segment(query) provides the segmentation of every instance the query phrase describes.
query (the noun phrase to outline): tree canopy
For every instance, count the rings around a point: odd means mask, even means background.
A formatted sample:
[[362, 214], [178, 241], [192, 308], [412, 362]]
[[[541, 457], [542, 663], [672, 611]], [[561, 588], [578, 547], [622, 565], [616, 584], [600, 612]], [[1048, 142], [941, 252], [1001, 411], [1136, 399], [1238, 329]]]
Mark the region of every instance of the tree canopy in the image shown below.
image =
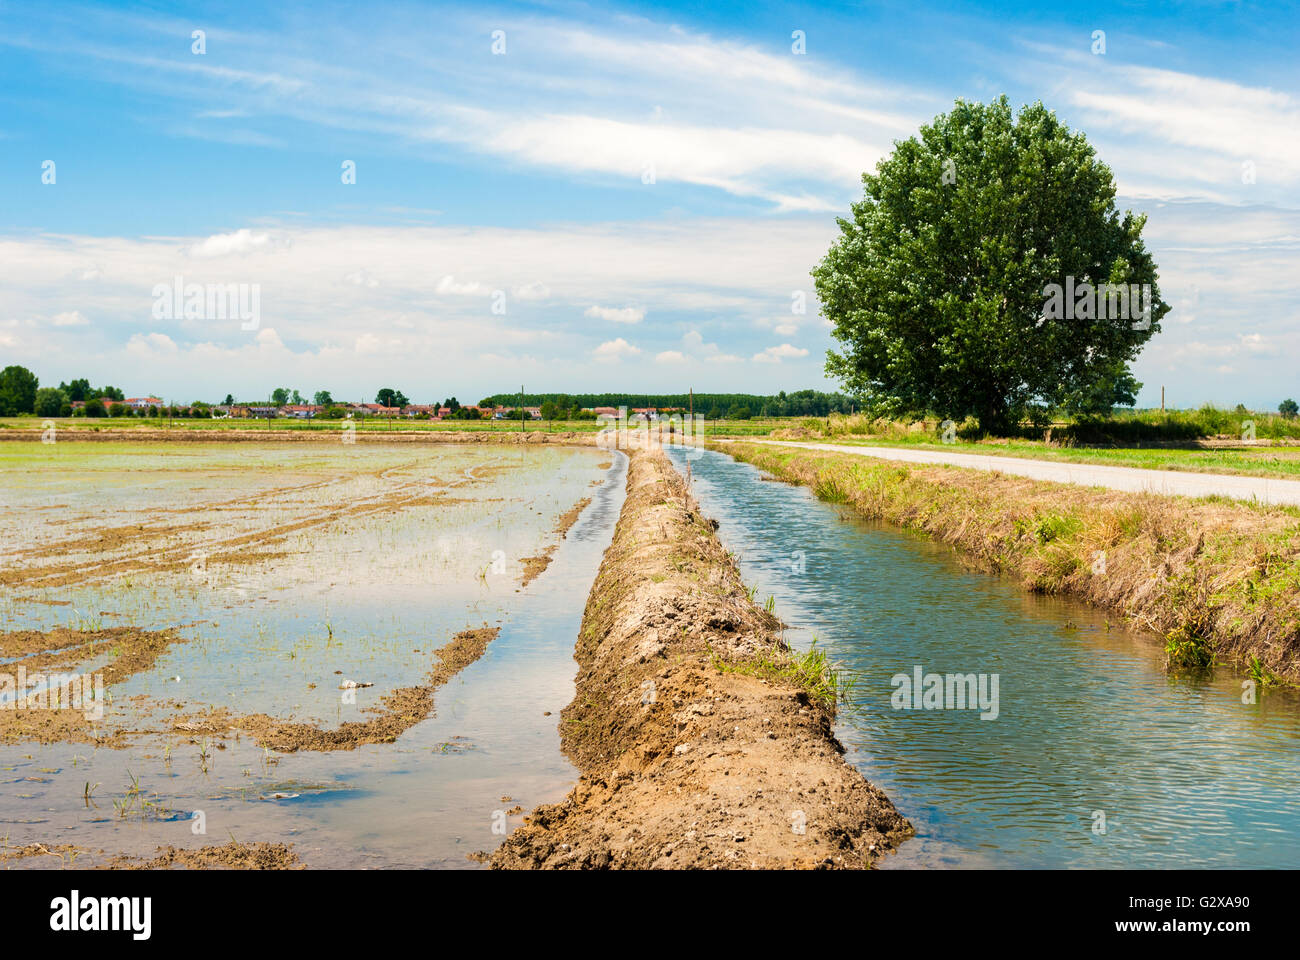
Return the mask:
[[11, 365], [0, 371], [0, 417], [34, 412], [39, 381], [35, 374], [23, 366]]
[[[842, 233], [813, 273], [823, 312], [844, 349], [828, 353], [827, 371], [883, 413], [936, 413], [957, 419], [975, 415], [984, 429], [999, 432], [1037, 407], [1093, 413], [1134, 402], [1139, 387], [1128, 367], [1170, 308], [1160, 300], [1155, 264], [1140, 238], [1146, 217], [1116, 211], [1114, 178], [1081, 133], [1071, 131], [1039, 102], [1013, 113], [1005, 96], [988, 105], [962, 102], [906, 140], [864, 177], [865, 196], [839, 224]], [[1136, 285], [1134, 302], [1147, 284], [1149, 316], [1116, 320], [1117, 302], [1101, 317], [1083, 295], [1103, 284]], [[1051, 284], [1079, 298], [1066, 304], [1066, 317], [1054, 317], [1047, 303]], [[1139, 302], [1127, 304], [1136, 316]]]

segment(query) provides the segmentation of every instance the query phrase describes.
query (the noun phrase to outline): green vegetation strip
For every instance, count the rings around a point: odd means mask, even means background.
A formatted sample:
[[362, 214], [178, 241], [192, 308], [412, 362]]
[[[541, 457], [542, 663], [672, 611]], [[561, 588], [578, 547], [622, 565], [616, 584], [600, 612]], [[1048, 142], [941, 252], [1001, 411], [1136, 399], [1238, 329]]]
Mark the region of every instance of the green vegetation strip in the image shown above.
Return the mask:
[[1300, 681], [1300, 510], [1240, 504], [1212, 498], [1193, 500], [1070, 486], [959, 468], [870, 461], [851, 455], [732, 443], [724, 451], [785, 481], [807, 485], [823, 500], [848, 505], [864, 516], [888, 521], [952, 545], [982, 569], [1018, 576], [1030, 591], [1075, 596], [1114, 609], [1138, 627], [1158, 631], [1165, 639], [1171, 669], [1208, 669], [1217, 663], [1238, 665], [1262, 684]]

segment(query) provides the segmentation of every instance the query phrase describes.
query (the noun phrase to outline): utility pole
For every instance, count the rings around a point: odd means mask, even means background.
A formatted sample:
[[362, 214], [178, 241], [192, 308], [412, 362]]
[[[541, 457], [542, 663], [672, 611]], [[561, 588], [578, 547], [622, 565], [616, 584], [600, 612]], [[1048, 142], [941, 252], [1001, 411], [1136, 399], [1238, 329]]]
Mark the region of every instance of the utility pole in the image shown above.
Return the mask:
[[521, 382], [520, 395], [520, 406], [521, 432], [524, 432], [524, 426], [526, 414], [524, 410], [524, 386]]
[[[693, 385], [689, 390], [689, 407], [688, 414], [691, 431], [690, 436], [693, 444], [699, 444], [699, 439], [695, 432], [695, 424], [693, 412]], [[689, 454], [685, 457], [687, 465], [687, 486], [690, 487], [692, 482], [692, 471], [691, 458]]]
[[1164, 414], [1165, 410], [1165, 388], [1162, 384], [1161, 393], [1161, 413]]

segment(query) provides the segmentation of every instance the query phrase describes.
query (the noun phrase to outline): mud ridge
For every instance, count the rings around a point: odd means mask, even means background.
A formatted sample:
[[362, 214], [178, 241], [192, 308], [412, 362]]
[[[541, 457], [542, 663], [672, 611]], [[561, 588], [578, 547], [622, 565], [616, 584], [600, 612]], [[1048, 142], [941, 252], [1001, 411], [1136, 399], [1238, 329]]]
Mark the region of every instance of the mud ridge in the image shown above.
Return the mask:
[[380, 704], [362, 710], [371, 716], [363, 721], [346, 721], [335, 728], [323, 728], [307, 723], [281, 720], [264, 714], [234, 716], [223, 707], [204, 714], [179, 719], [173, 723], [173, 730], [194, 734], [224, 735], [233, 729], [251, 734], [259, 745], [279, 752], [352, 750], [366, 744], [393, 743], [405, 732], [429, 716], [434, 710], [436, 690], [484, 654], [488, 645], [499, 633], [499, 628], [486, 626], [460, 631], [446, 644], [435, 651], [437, 662], [423, 684], [396, 689], [382, 698]]
[[832, 734], [833, 707], [769, 666], [791, 656], [780, 637], [780, 621], [750, 602], [734, 559], [724, 550], [681, 478], [661, 450], [630, 450], [626, 502], [586, 606], [575, 653], [579, 666], [575, 698], [563, 712], [560, 727], [564, 750], [581, 771], [581, 779], [561, 803], [537, 807], [490, 857], [493, 869], [626, 868], [865, 868], [911, 834], [912, 828], [886, 797], [843, 759], [844, 749]]

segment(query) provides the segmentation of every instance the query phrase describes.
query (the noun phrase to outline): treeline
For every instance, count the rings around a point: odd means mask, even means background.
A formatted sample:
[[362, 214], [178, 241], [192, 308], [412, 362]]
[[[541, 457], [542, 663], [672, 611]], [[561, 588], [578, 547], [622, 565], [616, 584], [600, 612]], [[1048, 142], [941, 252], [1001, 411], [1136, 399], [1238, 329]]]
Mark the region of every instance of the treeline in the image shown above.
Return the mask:
[[88, 379], [75, 379], [68, 383], [60, 383], [58, 387], [40, 387], [38, 377], [27, 368], [11, 364], [0, 371], [0, 416], [14, 416], [24, 414], [34, 414], [45, 417], [68, 416], [73, 412], [72, 403], [82, 401], [97, 403], [100, 409], [124, 399], [123, 392], [115, 386], [92, 387]]
[[[861, 407], [852, 397], [838, 393], [825, 393], [813, 390], [801, 390], [788, 393], [783, 391], [775, 395], [758, 395], [734, 393], [694, 393], [694, 411], [711, 419], [763, 417], [824, 416], [833, 413], [849, 413]], [[539, 407], [550, 404], [559, 409], [606, 407], [649, 407], [687, 410], [691, 404], [690, 394], [648, 394], [614, 393], [570, 394], [556, 393], [501, 393], [484, 398], [483, 405]]]

